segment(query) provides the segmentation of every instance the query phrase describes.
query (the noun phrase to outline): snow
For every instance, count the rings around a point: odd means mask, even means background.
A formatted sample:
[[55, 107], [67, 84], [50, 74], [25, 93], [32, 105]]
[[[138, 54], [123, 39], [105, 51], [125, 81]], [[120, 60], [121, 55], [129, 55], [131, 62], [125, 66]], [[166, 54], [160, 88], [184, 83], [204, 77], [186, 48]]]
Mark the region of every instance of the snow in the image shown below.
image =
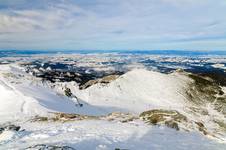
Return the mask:
[[10, 141], [13, 137], [14, 139], [14, 137], [16, 133], [15, 131], [5, 131], [1, 134], [0, 135], [0, 144], [3, 143]]
[[[20, 115], [24, 114], [30, 115], [39, 114], [45, 112], [45, 110], [40, 106], [38, 101], [37, 101], [31, 97], [28, 97], [24, 95], [18, 91], [14, 89], [9, 87], [8, 85], [2, 86], [2, 84], [1, 83], [0, 88], [1, 99], [0, 103], [2, 107], [0, 107], [0, 114], [1, 118], [7, 118], [10, 119], [14, 117], [16, 119], [20, 118]], [[0, 121], [4, 121], [4, 119], [3, 120]]]
[[65, 145], [70, 146], [76, 149], [83, 150], [112, 150], [116, 148], [135, 150], [136, 149], [148, 150], [152, 149], [169, 150], [181, 149], [188, 150], [192, 149], [207, 150], [223, 150], [226, 145], [220, 144], [210, 140], [197, 133], [179, 132], [168, 128], [160, 127], [151, 127], [142, 123], [133, 123], [127, 124], [115, 122], [103, 121], [95, 121], [91, 120], [89, 121], [81, 121], [70, 123], [31, 123], [25, 123], [21, 128], [26, 128], [26, 132], [22, 132], [17, 135], [12, 142], [5, 144], [4, 147], [6, 149], [21, 149], [38, 144], [48, 144]]
[[212, 65], [212, 67], [217, 68], [223, 69], [226, 70], [226, 66], [223, 64], [218, 64], [220, 63]]
[[[38, 115], [41, 116], [46, 116], [51, 115], [52, 112], [78, 113], [82, 114], [97, 115], [106, 114], [105, 110], [99, 107], [92, 106], [92, 104], [87, 104], [84, 102], [85, 109], [76, 107], [76, 103], [72, 100], [66, 97], [55, 92], [50, 88], [42, 85], [39, 81], [35, 79], [31, 76], [20, 70], [23, 68], [17, 68], [19, 67], [14, 65], [8, 66], [9, 65], [4, 66], [2, 65], [0, 72], [0, 93], [1, 97], [0, 102], [0, 118], [1, 116], [0, 124], [8, 121], [17, 120], [21, 118], [25, 120], [30, 117]], [[12, 73], [16, 76], [20, 74], [19, 80], [15, 77], [11, 80], [9, 76], [4, 79], [4, 73]], [[20, 77], [23, 75], [25, 77]]]
[[[137, 120], [127, 123], [123, 123], [115, 121], [97, 120], [85, 120], [69, 122], [32, 122], [26, 120], [37, 115], [42, 116], [47, 116], [52, 114], [52, 112], [58, 112], [75, 113], [93, 115], [101, 115], [116, 111], [129, 112], [137, 115], [144, 111], [157, 108], [178, 110], [183, 113], [187, 102], [184, 92], [191, 81], [189, 78], [180, 73], [164, 74], [152, 71], [148, 71], [144, 69], [135, 69], [123, 75], [114, 81], [107, 85], [99, 84], [94, 85], [84, 90], [79, 90], [77, 83], [57, 83], [55, 89], [50, 88], [52, 84], [44, 85], [41, 81], [26, 73], [19, 67], [15, 64], [9, 65], [1, 65], [0, 72], [0, 124], [8, 122], [14, 123], [21, 126], [22, 130], [18, 132], [4, 130], [0, 135], [0, 149], [21, 149], [38, 144], [67, 145], [77, 149], [86, 150], [96, 149], [99, 150], [111, 150], [116, 148], [129, 149], [140, 149], [144, 150], [157, 149], [166, 150], [177, 149], [196, 149], [223, 150], [226, 145], [210, 139], [200, 134], [194, 130], [190, 132], [178, 131], [161, 126], [154, 127]], [[85, 106], [80, 108], [75, 106], [76, 101], [68, 98], [63, 95], [63, 88], [66, 84]], [[213, 115], [217, 114], [212, 110]], [[210, 123], [210, 124], [210, 128], [214, 125]], [[193, 117], [191, 113], [189, 117]], [[210, 106], [209, 110], [213, 109]]]
[[144, 110], [148, 110], [154, 108], [179, 109], [182, 109], [186, 100], [183, 94], [183, 89], [185, 89], [189, 80], [188, 78], [183, 78], [179, 76], [181, 75], [175, 74], [171, 74], [169, 75], [151, 71], [149, 71], [142, 69], [137, 69], [127, 73], [123, 75], [119, 78], [109, 84], [105, 86], [98, 84], [94, 85], [87, 89], [81, 91], [75, 88], [74, 87], [74, 92], [78, 97], [95, 106], [110, 107], [118, 108], [118, 110], [131, 111], [129, 112], [140, 113], [144, 111]]
[[[55, 92], [49, 90], [49, 89], [39, 86], [32, 85], [29, 81], [24, 80], [23, 83], [13, 85], [6, 79], [2, 77], [0, 77], [0, 93], [1, 97], [0, 102], [0, 115], [1, 119], [0, 122], [4, 122], [14, 120], [21, 118], [21, 116], [26, 117], [38, 115], [44, 116], [49, 114], [49, 112], [65, 112], [70, 113], [74, 112], [75, 108], [74, 102], [70, 100], [57, 95]], [[15, 71], [18, 69], [16, 68], [11, 69]], [[7, 67], [3, 67], [5, 72]]]

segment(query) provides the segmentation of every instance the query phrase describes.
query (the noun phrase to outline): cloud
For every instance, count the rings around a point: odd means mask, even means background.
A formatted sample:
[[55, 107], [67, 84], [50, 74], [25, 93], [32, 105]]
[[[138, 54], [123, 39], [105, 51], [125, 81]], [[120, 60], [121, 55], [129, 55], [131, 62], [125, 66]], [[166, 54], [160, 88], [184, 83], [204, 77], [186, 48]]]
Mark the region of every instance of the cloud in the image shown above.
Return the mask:
[[[0, 49], [82, 49], [167, 49], [171, 48], [176, 49], [194, 49], [198, 48], [207, 49], [223, 49], [225, 43], [221, 40], [226, 40], [226, 2], [223, 0], [213, 1], [215, 0], [201, 0], [197, 1], [193, 0], [138, 0], [94, 0], [90, 1], [86, 0], [79, 0], [75, 1], [71, 0], [15, 0], [15, 2], [3, 0], [0, 5]], [[218, 38], [221, 42], [218, 44], [213, 44]], [[201, 43], [197, 44], [198, 40]]]

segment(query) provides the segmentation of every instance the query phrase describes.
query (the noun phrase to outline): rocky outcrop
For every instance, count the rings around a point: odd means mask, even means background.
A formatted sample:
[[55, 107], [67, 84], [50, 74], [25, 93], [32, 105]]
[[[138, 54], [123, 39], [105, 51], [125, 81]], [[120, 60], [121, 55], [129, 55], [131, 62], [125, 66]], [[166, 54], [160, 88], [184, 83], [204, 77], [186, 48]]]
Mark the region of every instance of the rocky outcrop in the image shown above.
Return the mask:
[[120, 76], [118, 75], [110, 75], [106, 76], [102, 78], [94, 80], [91, 80], [80, 86], [80, 90], [81, 88], [82, 90], [87, 88], [95, 84], [99, 83], [103, 84], [107, 84], [114, 80], [115, 80]]
[[134, 115], [129, 113], [114, 112], [112, 113], [111, 113], [105, 116], [101, 116], [100, 119], [111, 121], [117, 121], [123, 123], [125, 123], [133, 121], [139, 118]]
[[28, 150], [76, 150], [74, 148], [67, 146], [60, 146], [52, 145], [40, 144], [36, 144], [38, 145], [31, 146], [25, 149]]
[[171, 128], [173, 128], [177, 130], [179, 130], [179, 125], [177, 124], [188, 121], [187, 120], [187, 117], [181, 114], [177, 111], [173, 110], [165, 110], [160, 109], [156, 109], [152, 110], [146, 111], [140, 114], [140, 118], [148, 123], [155, 125], [159, 125], [163, 124]]
[[53, 121], [53, 122], [58, 121], [64, 122], [67, 121], [74, 121], [78, 120], [91, 119], [95, 119], [98, 117], [94, 116], [82, 115], [78, 114], [62, 113], [53, 113], [53, 115], [49, 117], [37, 116], [36, 116], [32, 119], [29, 121], [34, 122], [38, 122]]
[[193, 107], [196, 106], [199, 108], [201, 107], [199, 106], [204, 106], [207, 104], [212, 104], [212, 105], [216, 111], [221, 112], [225, 115], [226, 115], [226, 96], [220, 85], [213, 79], [209, 77], [205, 76], [198, 75], [194, 74], [189, 74], [189, 77], [194, 81], [190, 83], [189, 87], [186, 92], [187, 96], [187, 98]]
[[96, 119], [100, 120], [115, 121], [119, 122], [124, 123], [130, 122], [134, 120], [138, 119], [140, 118], [134, 115], [129, 113], [114, 112], [109, 114], [100, 116], [94, 116], [78, 114], [60, 113], [53, 113], [53, 115], [48, 117], [39, 116], [35, 116], [34, 118], [29, 121], [34, 122], [55, 122], [59, 121], [61, 122], [74, 121], [85, 120]]
[[[177, 130], [192, 131], [198, 131], [204, 135], [208, 135], [209, 136], [217, 139], [222, 140], [221, 136], [218, 135], [217, 132], [216, 133], [212, 131], [207, 128], [206, 123], [199, 118], [197, 120], [194, 118], [189, 118], [186, 114], [186, 116], [178, 112], [179, 111], [171, 110], [156, 109], [152, 110], [146, 111], [140, 114], [140, 119], [151, 125], [164, 125], [170, 128], [176, 129]], [[226, 126], [226, 124], [222, 121], [224, 120], [217, 121], [216, 119], [216, 124], [218, 124], [221, 128], [225, 128]], [[216, 127], [216, 131], [221, 131], [217, 128]], [[225, 130], [220, 130], [225, 132], [226, 130], [224, 129]]]
[[0, 128], [0, 134], [5, 131], [19, 131], [20, 130], [20, 126], [13, 125], [9, 124], [11, 125], [1, 125]]

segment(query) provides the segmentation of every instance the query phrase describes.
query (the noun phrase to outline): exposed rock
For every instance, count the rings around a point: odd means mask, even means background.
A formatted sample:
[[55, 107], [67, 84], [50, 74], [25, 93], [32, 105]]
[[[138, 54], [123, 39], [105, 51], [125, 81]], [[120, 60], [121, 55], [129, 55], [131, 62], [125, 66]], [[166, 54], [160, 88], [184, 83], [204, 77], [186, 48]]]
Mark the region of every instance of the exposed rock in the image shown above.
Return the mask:
[[[204, 124], [200, 121], [188, 120], [187, 117], [181, 114], [177, 111], [173, 110], [169, 110], [155, 109], [156, 110], [152, 110], [144, 112], [140, 114], [140, 118], [148, 123], [152, 124], [153, 125], [164, 125], [170, 128], [177, 129], [175, 130], [180, 130], [180, 125], [184, 127], [189, 127], [190, 125], [190, 128], [182, 128], [184, 129], [187, 131], [189, 131], [191, 129], [196, 129], [205, 135], [210, 135], [214, 137], [215, 137], [212, 133], [208, 132], [207, 129]], [[219, 123], [219, 126], [222, 126], [223, 129], [225, 125], [223, 122], [215, 121]]]
[[9, 124], [11, 125], [1, 125], [0, 128], [0, 134], [5, 131], [19, 131], [20, 130], [20, 126], [13, 125]]
[[31, 146], [25, 149], [28, 150], [76, 150], [74, 148], [67, 146], [61, 146], [49, 145], [43, 144], [39, 144], [37, 145]]
[[8, 125], [8, 127], [7, 125], [5, 129], [8, 130], [19, 131], [20, 130], [20, 126], [10, 125]]
[[74, 120], [78, 120], [91, 119], [92, 117], [92, 119], [96, 117], [92, 116], [84, 115], [77, 114], [74, 114], [60, 113], [55, 113], [55, 116], [56, 120], [67, 121]]
[[199, 131], [200, 131], [205, 135], [209, 134], [207, 133], [207, 129], [205, 127], [203, 123], [199, 122], [194, 122], [197, 124]]
[[52, 122], [59, 121], [64, 121], [62, 122], [69, 121], [74, 121], [78, 120], [91, 119], [95, 119], [98, 117], [94, 116], [83, 115], [77, 114], [61, 113], [53, 113], [53, 116], [46, 117], [40, 116], [36, 116], [32, 119], [29, 121], [34, 122], [39, 122], [54, 121]]
[[137, 117], [132, 114], [128, 113], [114, 112], [109, 114], [108, 115], [100, 117], [100, 119], [102, 119], [110, 121], [118, 121], [124, 123], [130, 122], [136, 119], [138, 119], [138, 117]]
[[183, 115], [178, 112], [179, 111], [171, 110], [155, 109], [153, 110], [146, 111], [140, 114], [140, 118], [142, 118], [144, 120], [148, 120], [151, 118], [149, 117], [155, 116], [152, 118], [160, 118], [161, 121], [161, 119], [165, 120], [166, 117], [171, 118], [172, 118], [176, 121], [180, 122], [181, 121], [185, 121], [188, 119]]
[[70, 88], [66, 88], [64, 91], [64, 92], [67, 97], [71, 97], [72, 96], [72, 92], [71, 92]]
[[167, 110], [157, 109], [153, 109], [155, 110], [146, 111], [140, 114], [140, 118], [145, 121], [151, 124], [156, 125], [160, 124], [164, 124], [169, 127], [174, 129], [179, 130], [179, 126], [178, 123], [184, 122], [188, 121], [187, 120], [186, 116], [185, 116], [181, 114], [177, 111], [173, 110]]
[[109, 75], [107, 76], [106, 76], [102, 78], [94, 80], [91, 80], [80, 86], [80, 89], [85, 89], [93, 85], [98, 83], [107, 84], [114, 80], [115, 80], [120, 76], [118, 75]]
[[224, 93], [221, 89], [219, 92], [219, 95], [224, 95]]
[[35, 116], [32, 120], [31, 118], [31, 122], [40, 122], [49, 121], [51, 119], [47, 117], [37, 116]]
[[188, 100], [194, 105], [200, 109], [200, 106], [205, 106], [205, 105], [210, 103], [213, 104], [213, 105], [218, 112], [222, 112], [225, 116], [226, 114], [226, 97], [219, 84], [213, 79], [209, 77], [193, 74], [189, 74], [189, 77], [194, 80], [193, 81], [189, 86], [188, 90], [186, 91], [187, 97]]
[[32, 122], [45, 122], [50, 121], [54, 122], [59, 121], [63, 122], [70, 121], [84, 120], [91, 119], [107, 120], [110, 121], [118, 121], [124, 123], [130, 122], [136, 119], [140, 119], [139, 118], [129, 113], [126, 113], [114, 112], [107, 115], [99, 116], [93, 116], [78, 114], [60, 113], [53, 113], [53, 116], [46, 117], [40, 116], [34, 116], [36, 117], [30, 120]]
[[4, 128], [0, 127], [0, 135], [4, 130]]
[[115, 150], [129, 150], [127, 149], [115, 148]]
[[220, 93], [221, 88], [217, 85], [216, 84], [212, 79], [203, 77], [199, 75], [191, 74], [189, 74], [189, 77], [195, 81], [191, 83], [190, 86], [190, 87], [187, 92], [188, 98], [192, 102], [195, 104], [199, 105], [205, 103], [209, 102], [213, 102], [216, 97], [217, 94]]
[[223, 121], [225, 120], [214, 120], [214, 121], [220, 128], [223, 132], [226, 132], [226, 122]]
[[64, 93], [67, 97], [71, 98], [75, 98], [76, 99], [78, 104], [75, 105], [81, 107], [84, 105], [80, 103], [78, 97], [71, 92], [71, 89], [66, 87], [64, 91]]
[[200, 114], [205, 116], [209, 115], [209, 114], [208, 110], [204, 107], [205, 108], [201, 108], [200, 106], [195, 107], [191, 106], [188, 108], [190, 109], [192, 113]]
[[165, 124], [166, 126], [174, 129], [179, 130], [179, 128], [178, 123], [177, 123], [174, 121], [166, 121]]

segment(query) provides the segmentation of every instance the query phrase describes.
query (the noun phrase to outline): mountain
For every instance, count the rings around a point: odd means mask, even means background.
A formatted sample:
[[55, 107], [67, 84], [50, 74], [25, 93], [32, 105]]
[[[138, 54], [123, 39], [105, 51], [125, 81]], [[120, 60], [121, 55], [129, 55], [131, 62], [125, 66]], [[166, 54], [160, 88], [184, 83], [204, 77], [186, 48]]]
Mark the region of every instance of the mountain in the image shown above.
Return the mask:
[[[37, 144], [61, 143], [84, 149], [92, 149], [92, 145], [99, 149], [113, 149], [120, 145], [120, 148], [145, 149], [154, 148], [156, 142], [158, 146], [162, 145], [151, 138], [161, 141], [163, 133], [165, 138], [174, 138], [174, 141], [165, 140], [164, 144], [171, 144], [177, 141], [192, 143], [194, 147], [213, 148], [220, 149], [222, 145], [211, 141], [207, 137], [214, 139], [216, 141], [225, 142], [225, 121], [225, 88], [215, 83], [214, 79], [181, 71], [176, 71], [168, 74], [151, 71], [144, 69], [134, 69], [107, 82], [99, 79], [91, 84], [86, 88], [80, 89], [76, 82], [53, 82], [44, 81], [25, 72], [24, 68], [14, 64], [8, 65], [1, 65], [0, 72], [0, 121], [3, 126], [0, 135], [0, 144], [4, 144], [4, 148], [11, 148], [17, 146], [24, 148]], [[14, 124], [19, 126], [24, 129], [19, 131], [11, 130], [6, 124]], [[65, 88], [70, 89], [73, 96], [69, 97], [65, 96]], [[170, 147], [178, 149], [185, 148], [180, 142], [176, 147]], [[134, 145], [130, 145], [137, 137], [138, 142]], [[82, 105], [82, 107], [78, 106], [76, 97]], [[197, 141], [187, 141], [192, 138], [197, 138]], [[142, 145], [148, 143], [150, 141], [150, 145]], [[124, 142], [128, 144], [121, 144]], [[30, 141], [35, 140], [35, 142]]]

